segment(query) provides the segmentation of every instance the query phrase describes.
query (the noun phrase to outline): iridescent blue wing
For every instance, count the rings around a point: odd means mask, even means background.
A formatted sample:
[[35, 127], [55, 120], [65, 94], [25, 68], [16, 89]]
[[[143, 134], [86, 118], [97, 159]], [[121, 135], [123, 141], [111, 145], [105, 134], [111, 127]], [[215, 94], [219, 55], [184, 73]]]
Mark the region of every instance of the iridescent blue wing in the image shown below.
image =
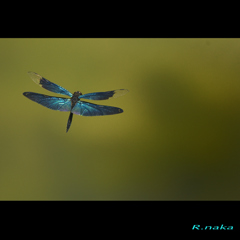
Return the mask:
[[94, 104], [88, 102], [82, 101], [78, 101], [74, 107], [71, 112], [78, 115], [87, 116], [94, 116], [111, 115], [121, 113], [124, 111], [120, 108], [109, 106], [100, 105]]
[[36, 102], [42, 105], [43, 106], [53, 110], [64, 111], [70, 111], [71, 109], [71, 99], [64, 98], [58, 97], [54, 97], [41, 94], [30, 92], [24, 92], [23, 95], [31, 100]]
[[125, 94], [130, 91], [126, 89], [119, 89], [117, 90], [110, 91], [104, 92], [98, 92], [90, 93], [79, 96], [79, 99], [84, 98], [84, 99], [95, 100], [106, 100], [112, 97], [115, 98], [116, 98]]
[[28, 72], [29, 75], [34, 82], [40, 86], [52, 92], [69, 96], [70, 97], [72, 97], [72, 95], [69, 91], [58, 85], [49, 81], [38, 74], [33, 72]]

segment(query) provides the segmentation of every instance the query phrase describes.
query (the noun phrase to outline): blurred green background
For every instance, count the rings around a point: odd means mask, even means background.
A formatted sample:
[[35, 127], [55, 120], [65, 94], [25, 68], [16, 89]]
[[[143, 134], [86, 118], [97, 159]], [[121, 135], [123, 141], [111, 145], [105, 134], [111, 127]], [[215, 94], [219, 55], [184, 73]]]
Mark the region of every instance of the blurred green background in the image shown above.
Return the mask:
[[[0, 90], [1, 106], [0, 129], [1, 133], [0, 170], [0, 200], [240, 200], [240, 194], [240, 62], [240, 39], [0, 39], [0, 72], [1, 86]], [[55, 96], [61, 96], [45, 90], [34, 83], [28, 76], [27, 71], [34, 71], [49, 80], [73, 92], [78, 90], [84, 93], [113, 90], [123, 88], [129, 89], [129, 93], [119, 98], [94, 103], [124, 108], [124, 114], [100, 117], [85, 117], [74, 115], [71, 129], [66, 134], [66, 126], [69, 113], [50, 110], [24, 97], [21, 93], [28, 91]]]

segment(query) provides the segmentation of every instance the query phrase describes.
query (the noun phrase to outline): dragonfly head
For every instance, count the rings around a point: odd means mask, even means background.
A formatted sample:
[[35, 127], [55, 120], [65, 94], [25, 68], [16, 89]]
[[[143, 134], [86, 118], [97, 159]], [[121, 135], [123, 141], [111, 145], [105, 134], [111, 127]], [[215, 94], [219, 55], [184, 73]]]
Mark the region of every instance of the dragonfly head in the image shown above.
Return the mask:
[[79, 96], [83, 94], [79, 91], [75, 91], [77, 92], [74, 92], [74, 95], [78, 97]]

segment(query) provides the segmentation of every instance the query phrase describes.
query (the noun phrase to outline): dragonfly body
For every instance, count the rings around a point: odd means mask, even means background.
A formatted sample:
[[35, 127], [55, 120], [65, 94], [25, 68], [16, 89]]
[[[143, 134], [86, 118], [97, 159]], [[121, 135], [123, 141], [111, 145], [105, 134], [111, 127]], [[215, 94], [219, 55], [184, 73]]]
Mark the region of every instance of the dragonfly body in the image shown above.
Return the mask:
[[53, 83], [34, 72], [28, 72], [33, 81], [43, 88], [52, 92], [60, 94], [69, 96], [71, 98], [56, 97], [30, 92], [24, 92], [23, 95], [31, 100], [36, 102], [48, 108], [53, 110], [64, 111], [71, 111], [68, 119], [67, 128], [67, 132], [71, 125], [72, 119], [74, 114], [85, 116], [98, 116], [118, 114], [124, 111], [120, 108], [110, 106], [100, 105], [95, 104], [84, 101], [81, 99], [96, 100], [106, 100], [112, 97], [116, 98], [123, 95], [129, 91], [126, 89], [120, 89], [111, 91], [103, 92], [98, 92], [83, 94], [79, 91], [74, 92], [73, 94], [64, 88], [54, 83]]

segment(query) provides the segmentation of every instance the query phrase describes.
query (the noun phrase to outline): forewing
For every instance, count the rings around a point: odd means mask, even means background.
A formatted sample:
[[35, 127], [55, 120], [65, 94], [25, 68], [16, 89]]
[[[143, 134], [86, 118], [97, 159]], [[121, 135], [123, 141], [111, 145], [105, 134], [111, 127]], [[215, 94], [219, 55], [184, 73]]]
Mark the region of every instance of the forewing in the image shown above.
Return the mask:
[[24, 92], [23, 95], [31, 100], [40, 104], [43, 106], [53, 110], [64, 111], [70, 111], [71, 109], [71, 99], [64, 98], [58, 97], [49, 96], [41, 94], [30, 92]]
[[109, 106], [100, 105], [94, 104], [88, 102], [82, 101], [78, 101], [72, 110], [72, 113], [79, 115], [86, 116], [94, 116], [111, 115], [121, 113], [124, 111], [120, 108]]
[[52, 92], [69, 96], [70, 97], [72, 97], [72, 95], [69, 91], [58, 85], [49, 81], [38, 74], [33, 72], [28, 72], [29, 75], [34, 82], [40, 86]]
[[80, 96], [79, 99], [82, 98], [92, 100], [106, 100], [112, 97], [115, 98], [116, 98], [125, 94], [130, 91], [126, 89], [119, 89], [117, 90], [110, 91], [104, 92], [97, 92], [85, 94]]

